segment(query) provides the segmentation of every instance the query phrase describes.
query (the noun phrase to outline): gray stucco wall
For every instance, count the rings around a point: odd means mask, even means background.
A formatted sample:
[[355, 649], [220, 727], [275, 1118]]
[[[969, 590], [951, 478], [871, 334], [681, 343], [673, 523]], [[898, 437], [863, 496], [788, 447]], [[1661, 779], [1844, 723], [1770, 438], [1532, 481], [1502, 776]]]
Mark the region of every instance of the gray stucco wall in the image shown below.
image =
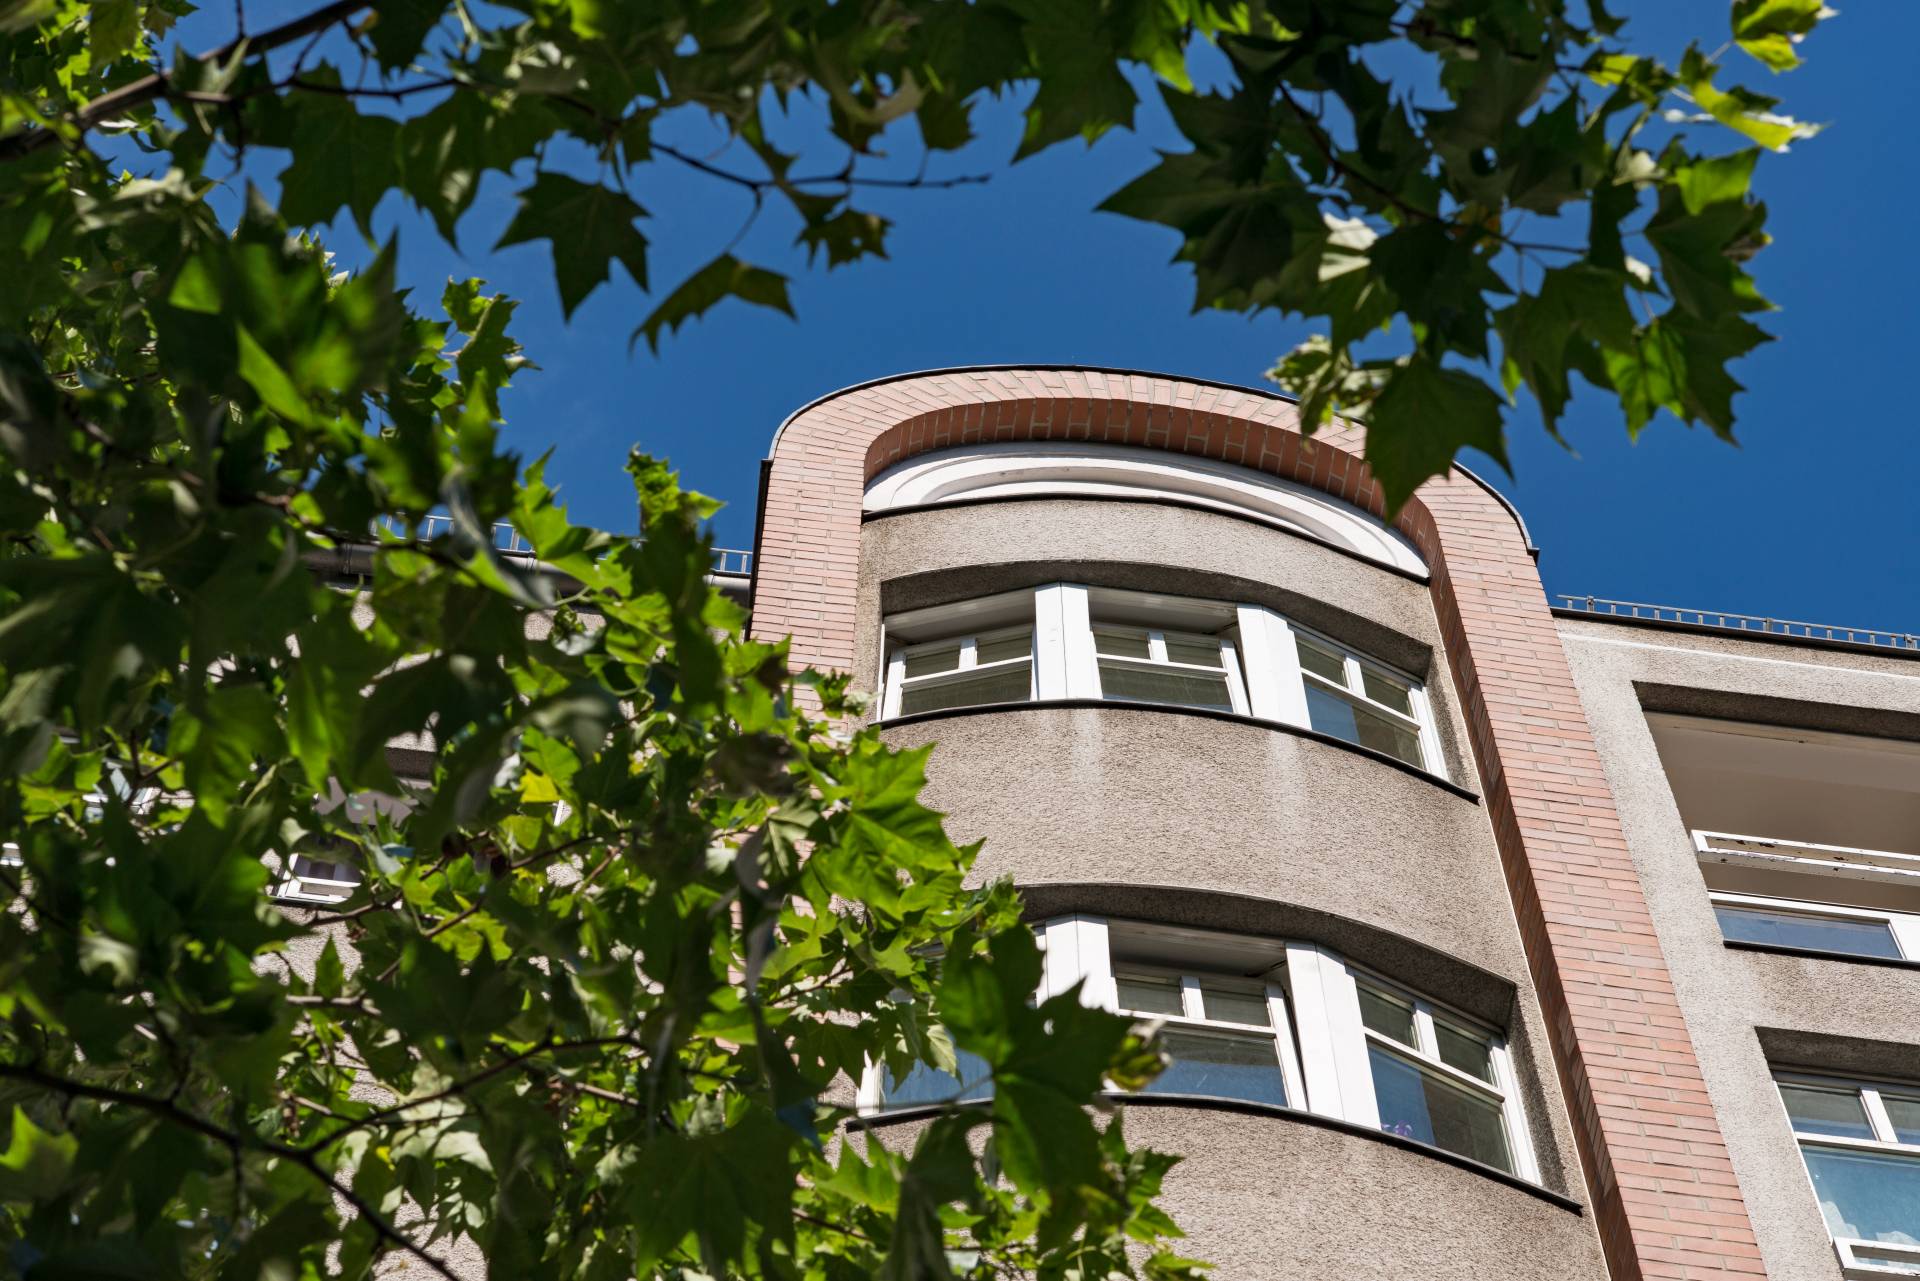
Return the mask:
[[1726, 948], [1645, 715], [1649, 708], [1855, 733], [1909, 726], [1920, 712], [1920, 662], [1563, 619], [1560, 630], [1700, 1063], [1770, 1276], [1795, 1281], [1835, 1281], [1841, 1274], [1770, 1074], [1769, 1051], [1781, 1065], [1854, 1072], [1891, 1071], [1904, 1046], [1908, 1077], [1920, 1074], [1920, 971]]
[[[1184, 1155], [1165, 1181], [1159, 1203], [1188, 1235], [1173, 1248], [1214, 1264], [1218, 1281], [1581, 1281], [1606, 1277], [1605, 1266], [1589, 1215], [1391, 1143], [1286, 1117], [1251, 1115], [1204, 1107], [1130, 1105], [1121, 1112], [1129, 1145]], [[898, 1152], [910, 1150], [922, 1126], [905, 1122], [876, 1127], [870, 1139]]]

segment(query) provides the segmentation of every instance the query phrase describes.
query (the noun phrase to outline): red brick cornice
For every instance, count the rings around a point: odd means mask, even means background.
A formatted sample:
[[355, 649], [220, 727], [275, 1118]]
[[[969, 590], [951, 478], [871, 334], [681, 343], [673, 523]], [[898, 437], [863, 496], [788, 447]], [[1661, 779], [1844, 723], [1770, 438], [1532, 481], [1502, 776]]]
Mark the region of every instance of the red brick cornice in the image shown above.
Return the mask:
[[[1472, 732], [1476, 761], [1611, 1268], [1617, 1279], [1764, 1276], [1754, 1237], [1545, 596], [1517, 514], [1472, 478], [1457, 472], [1425, 486], [1395, 522], [1426, 558], [1455, 686]], [[1380, 494], [1361, 460], [1362, 433], [1344, 425], [1303, 440], [1291, 402], [1250, 391], [1165, 377], [1074, 368], [940, 371], [867, 385], [823, 399], [798, 412], [779, 433], [765, 474], [752, 620], [756, 636], [792, 636], [795, 663], [838, 669], [852, 668], [862, 499], [867, 480], [901, 459], [954, 445], [1027, 439], [1108, 441], [1235, 462], [1310, 485], [1378, 514]]]

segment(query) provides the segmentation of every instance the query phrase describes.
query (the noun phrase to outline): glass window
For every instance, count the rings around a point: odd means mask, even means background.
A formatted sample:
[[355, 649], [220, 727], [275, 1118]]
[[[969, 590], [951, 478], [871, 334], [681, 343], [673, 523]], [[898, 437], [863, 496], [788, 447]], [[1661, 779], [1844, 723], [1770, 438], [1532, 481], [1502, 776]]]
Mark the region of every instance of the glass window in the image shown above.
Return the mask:
[[1163, 1029], [1160, 1042], [1171, 1060], [1167, 1068], [1147, 1087], [1149, 1093], [1183, 1093], [1244, 1100], [1282, 1106], [1288, 1103], [1284, 1076], [1273, 1037], [1228, 1035], [1181, 1026]]
[[1869, 1139], [1875, 1136], [1859, 1091], [1826, 1088], [1781, 1082], [1780, 1091], [1794, 1129], [1797, 1133]]
[[1815, 913], [1718, 902], [1714, 909], [1727, 940], [1855, 955], [1899, 959], [1902, 954], [1892, 930], [1885, 921], [1822, 915]]
[[1489, 1083], [1494, 1082], [1490, 1039], [1482, 1034], [1461, 1029], [1441, 1020], [1435, 1020], [1435, 1031], [1438, 1055], [1443, 1062]]
[[1895, 1095], [1881, 1091], [1881, 1098], [1892, 1128], [1894, 1141], [1904, 1144], [1920, 1146], [1920, 1097]]
[[[1463, 1012], [1447, 1009], [1385, 977], [1363, 973], [1321, 946], [1073, 914], [1042, 926], [1048, 961], [1038, 1000], [1074, 993], [1155, 1025], [1167, 1065], [1145, 1092], [1306, 1110], [1426, 1144], [1530, 1181], [1540, 1177], [1504, 1040]], [[962, 1053], [957, 1075], [917, 1067], [900, 1081], [875, 1068], [862, 1084], [862, 1107], [868, 1110], [990, 1097], [991, 1080], [980, 1060]], [[1838, 1117], [1859, 1127], [1864, 1107], [1849, 1089], [1815, 1083], [1787, 1097], [1799, 1115], [1828, 1117], [1827, 1130], [1803, 1141], [1831, 1146], [1848, 1142]], [[1920, 1124], [1920, 1089], [1890, 1093], [1885, 1114]], [[1295, 990], [1315, 996], [1294, 1005]]]
[[1375, 1045], [1368, 1050], [1382, 1130], [1446, 1149], [1510, 1173], [1513, 1168], [1500, 1101], [1461, 1087], [1400, 1055]]
[[996, 703], [1027, 701], [1032, 695], [1032, 629], [1021, 628], [908, 647], [896, 651], [892, 679], [897, 685], [895, 715], [905, 715]]
[[1409, 1046], [1415, 1045], [1414, 1017], [1412, 1007], [1366, 984], [1360, 984], [1359, 998], [1362, 1021], [1366, 1027]]
[[1511, 1173], [1515, 1168], [1505, 1116], [1505, 1096], [1496, 1084], [1494, 1037], [1447, 1016], [1437, 1016], [1428, 1003], [1361, 980], [1356, 984], [1361, 1022], [1367, 1031], [1369, 1058], [1381, 1129], [1467, 1156]]
[[1920, 1249], [1894, 1249], [1890, 1247], [1920, 1247], [1920, 1091], [1875, 1083], [1791, 1076], [1776, 1081], [1800, 1146], [1815, 1195], [1832, 1239], [1845, 1244], [1841, 1254], [1897, 1272], [1920, 1272]]
[[1180, 980], [1176, 977], [1121, 973], [1116, 975], [1116, 987], [1118, 1004], [1122, 1010], [1138, 1014], [1179, 1016], [1185, 1013]]
[[1822, 1213], [1833, 1236], [1881, 1243], [1920, 1244], [1920, 1153], [1902, 1154], [1809, 1144], [1803, 1144], [1803, 1154]]
[[[1274, 1028], [1271, 1003], [1278, 991], [1260, 981], [1225, 975], [1184, 975], [1116, 967], [1113, 975], [1119, 1010], [1164, 1020], [1159, 1042], [1169, 1057], [1169, 1066], [1147, 1087], [1148, 1092], [1204, 1095], [1285, 1106], [1289, 1104], [1283, 1058], [1286, 1027]], [[1264, 1034], [1247, 1028], [1267, 1028]]]
[[1237, 710], [1221, 637], [1102, 624], [1093, 627], [1100, 694], [1107, 699], [1169, 704], [1231, 712]]
[[[1031, 699], [1097, 699], [1209, 710], [1309, 728], [1440, 775], [1445, 767], [1429, 747], [1431, 713], [1417, 681], [1324, 637], [1304, 631], [1263, 606], [1179, 598], [1060, 582], [992, 598], [900, 614], [887, 619], [890, 635], [911, 639], [889, 651], [881, 706], [883, 718]], [[1033, 620], [1050, 620], [1036, 632]]]
[[884, 1074], [883, 1090], [884, 1106], [890, 1108], [942, 1104], [952, 1101], [972, 1101], [992, 1098], [993, 1090], [991, 1071], [984, 1059], [964, 1050], [956, 1050], [957, 1075], [917, 1062], [904, 1079], [896, 1078], [890, 1070]]

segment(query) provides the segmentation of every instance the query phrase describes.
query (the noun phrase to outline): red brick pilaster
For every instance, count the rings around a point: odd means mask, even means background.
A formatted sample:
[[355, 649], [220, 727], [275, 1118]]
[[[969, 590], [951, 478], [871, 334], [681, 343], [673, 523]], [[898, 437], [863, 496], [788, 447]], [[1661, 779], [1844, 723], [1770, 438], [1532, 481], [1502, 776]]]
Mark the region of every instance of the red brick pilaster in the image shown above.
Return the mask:
[[[1755, 1240], [1537, 571], [1512, 513], [1472, 479], [1456, 473], [1423, 488], [1398, 521], [1427, 559], [1455, 685], [1472, 732], [1477, 764], [1611, 1268], [1620, 1280], [1764, 1276]], [[1301, 440], [1291, 403], [1257, 393], [1136, 374], [1037, 369], [960, 371], [912, 376], [831, 396], [794, 416], [776, 442], [768, 474], [756, 577], [754, 632], [764, 638], [792, 634], [795, 662], [842, 669], [852, 667], [861, 500], [866, 480], [905, 457], [958, 444], [1021, 439], [1108, 441], [1225, 459], [1308, 484], [1378, 513], [1382, 502], [1359, 457], [1363, 436], [1349, 427]]]

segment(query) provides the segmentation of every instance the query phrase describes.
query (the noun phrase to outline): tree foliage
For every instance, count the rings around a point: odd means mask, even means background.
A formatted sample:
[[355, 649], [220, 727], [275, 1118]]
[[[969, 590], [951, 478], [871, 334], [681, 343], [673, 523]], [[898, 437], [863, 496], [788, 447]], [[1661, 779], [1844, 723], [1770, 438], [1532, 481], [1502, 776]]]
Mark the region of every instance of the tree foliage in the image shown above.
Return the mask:
[[[1177, 227], [1204, 306], [1322, 315], [1328, 331], [1279, 363], [1314, 424], [1336, 409], [1370, 416], [1369, 458], [1395, 502], [1469, 444], [1500, 454], [1506, 400], [1524, 384], [1554, 422], [1575, 373], [1618, 396], [1633, 429], [1662, 409], [1730, 429], [1733, 360], [1764, 338], [1747, 261], [1765, 242], [1753, 162], [1809, 133], [1692, 50], [1674, 68], [1623, 51], [1603, 9], [1578, 19], [1554, 0], [1217, 4], [1204, 0], [730, 0], [726, 3], [334, 3], [198, 56], [166, 47], [185, 0], [0, 1], [0, 831], [0, 1246], [24, 1277], [363, 1277], [395, 1250], [433, 1271], [465, 1237], [499, 1277], [1187, 1276], [1154, 1197], [1171, 1158], [1127, 1147], [1120, 1118], [1088, 1115], [1104, 1083], [1142, 1084], [1159, 1060], [1139, 1029], [1066, 997], [1031, 1006], [1040, 961], [1009, 886], [965, 887], [971, 859], [919, 799], [926, 757], [836, 729], [853, 710], [842, 678], [789, 672], [785, 647], [745, 640], [740, 612], [708, 585], [704, 501], [644, 454], [630, 460], [644, 541], [572, 525], [541, 475], [502, 444], [499, 393], [525, 367], [508, 300], [454, 281], [431, 310], [396, 286], [397, 244], [339, 273], [310, 228], [362, 229], [396, 192], [454, 240], [489, 174], [506, 175], [518, 203], [501, 243], [545, 242], [567, 311], [620, 270], [661, 299], [634, 331], [653, 345], [726, 298], [789, 310], [786, 278], [727, 249], [681, 282], [652, 282], [642, 176], [667, 163], [797, 214], [808, 253], [833, 266], [884, 253], [888, 223], [865, 206], [872, 187], [960, 182], [872, 175], [876, 140], [910, 117], [929, 153], [960, 149], [983, 96], [1027, 93], [1021, 156], [1131, 123], [1145, 67], [1191, 145], [1110, 198], [1108, 208]], [[992, 1071], [992, 1102], [938, 1111], [910, 1146], [850, 1133], [848, 1083], [867, 1064], [953, 1066], [957, 1047]], [[1780, 71], [1823, 11], [1803, 0], [1738, 0], [1733, 43]], [[811, 174], [769, 137], [776, 104], [801, 93], [823, 102], [846, 165]], [[263, 892], [294, 855], [358, 867], [355, 896], [316, 914], [282, 911]], [[225, 153], [284, 155], [277, 207], [255, 193], [223, 224], [208, 166]], [[673, 147], [671, 119], [717, 117], [753, 169]], [[1519, 223], [1585, 213], [1585, 244], [1542, 250]], [[1186, 71], [1197, 41], [1224, 54], [1224, 86], [1201, 92]], [[1726, 155], [1692, 151], [1694, 123], [1747, 140]], [[493, 524], [509, 522], [541, 564], [500, 554]], [[1372, 54], [1419, 59], [1398, 81], [1369, 69]]]
[[[546, 241], [567, 312], [621, 267], [643, 289], [650, 287], [642, 184], [654, 164], [692, 167], [761, 208], [788, 206], [810, 255], [835, 266], [884, 253], [889, 222], [867, 207], [874, 187], [953, 185], [982, 177], [876, 176], [877, 149], [910, 120], [930, 160], [974, 140], [974, 110], [987, 95], [1026, 94], [1018, 157], [1134, 123], [1141, 72], [1150, 73], [1187, 145], [1105, 200], [1105, 209], [1175, 228], [1196, 279], [1195, 307], [1303, 315], [1323, 330], [1277, 362], [1269, 376], [1300, 397], [1309, 431], [1338, 411], [1368, 420], [1368, 460], [1394, 506], [1469, 446], [1504, 461], [1506, 423], [1523, 388], [1555, 431], [1577, 376], [1617, 400], [1630, 433], [1664, 411], [1730, 436], [1738, 386], [1727, 366], [1769, 338], [1755, 317], [1769, 308], [1746, 265], [1769, 240], [1751, 182], [1757, 157], [1816, 133], [1762, 93], [1730, 83], [1720, 55], [1691, 46], [1673, 63], [1631, 49], [1603, 1], [1529, 0], [988, 0], [741, 0], [722, 4], [522, 0], [480, 10], [442, 0], [330, 5], [221, 49], [160, 65], [161, 37], [187, 0], [4, 0], [0, 20], [14, 32], [0, 86], [0, 160], [12, 159], [15, 184], [75, 163], [89, 130], [121, 129], [195, 185], [213, 149], [285, 151], [280, 212], [298, 226], [349, 216], [364, 230], [387, 192], [403, 193], [451, 240], [489, 173], [511, 176], [519, 209], [499, 244]], [[735, 256], [731, 244], [682, 282], [666, 282], [633, 336], [650, 342], [728, 298], [791, 312], [784, 276]], [[1770, 75], [1798, 66], [1798, 45], [1830, 11], [1818, 0], [1732, 0], [1727, 50]], [[19, 213], [34, 302], [57, 293], [64, 233], [86, 210], [57, 200]], [[845, 165], [808, 173], [778, 119], [796, 94], [820, 101]], [[710, 117], [734, 144], [720, 160], [671, 145], [674, 121]], [[343, 68], [315, 51], [330, 28], [350, 35], [362, 65]], [[1204, 65], [1212, 88], [1197, 88], [1189, 66]]]

